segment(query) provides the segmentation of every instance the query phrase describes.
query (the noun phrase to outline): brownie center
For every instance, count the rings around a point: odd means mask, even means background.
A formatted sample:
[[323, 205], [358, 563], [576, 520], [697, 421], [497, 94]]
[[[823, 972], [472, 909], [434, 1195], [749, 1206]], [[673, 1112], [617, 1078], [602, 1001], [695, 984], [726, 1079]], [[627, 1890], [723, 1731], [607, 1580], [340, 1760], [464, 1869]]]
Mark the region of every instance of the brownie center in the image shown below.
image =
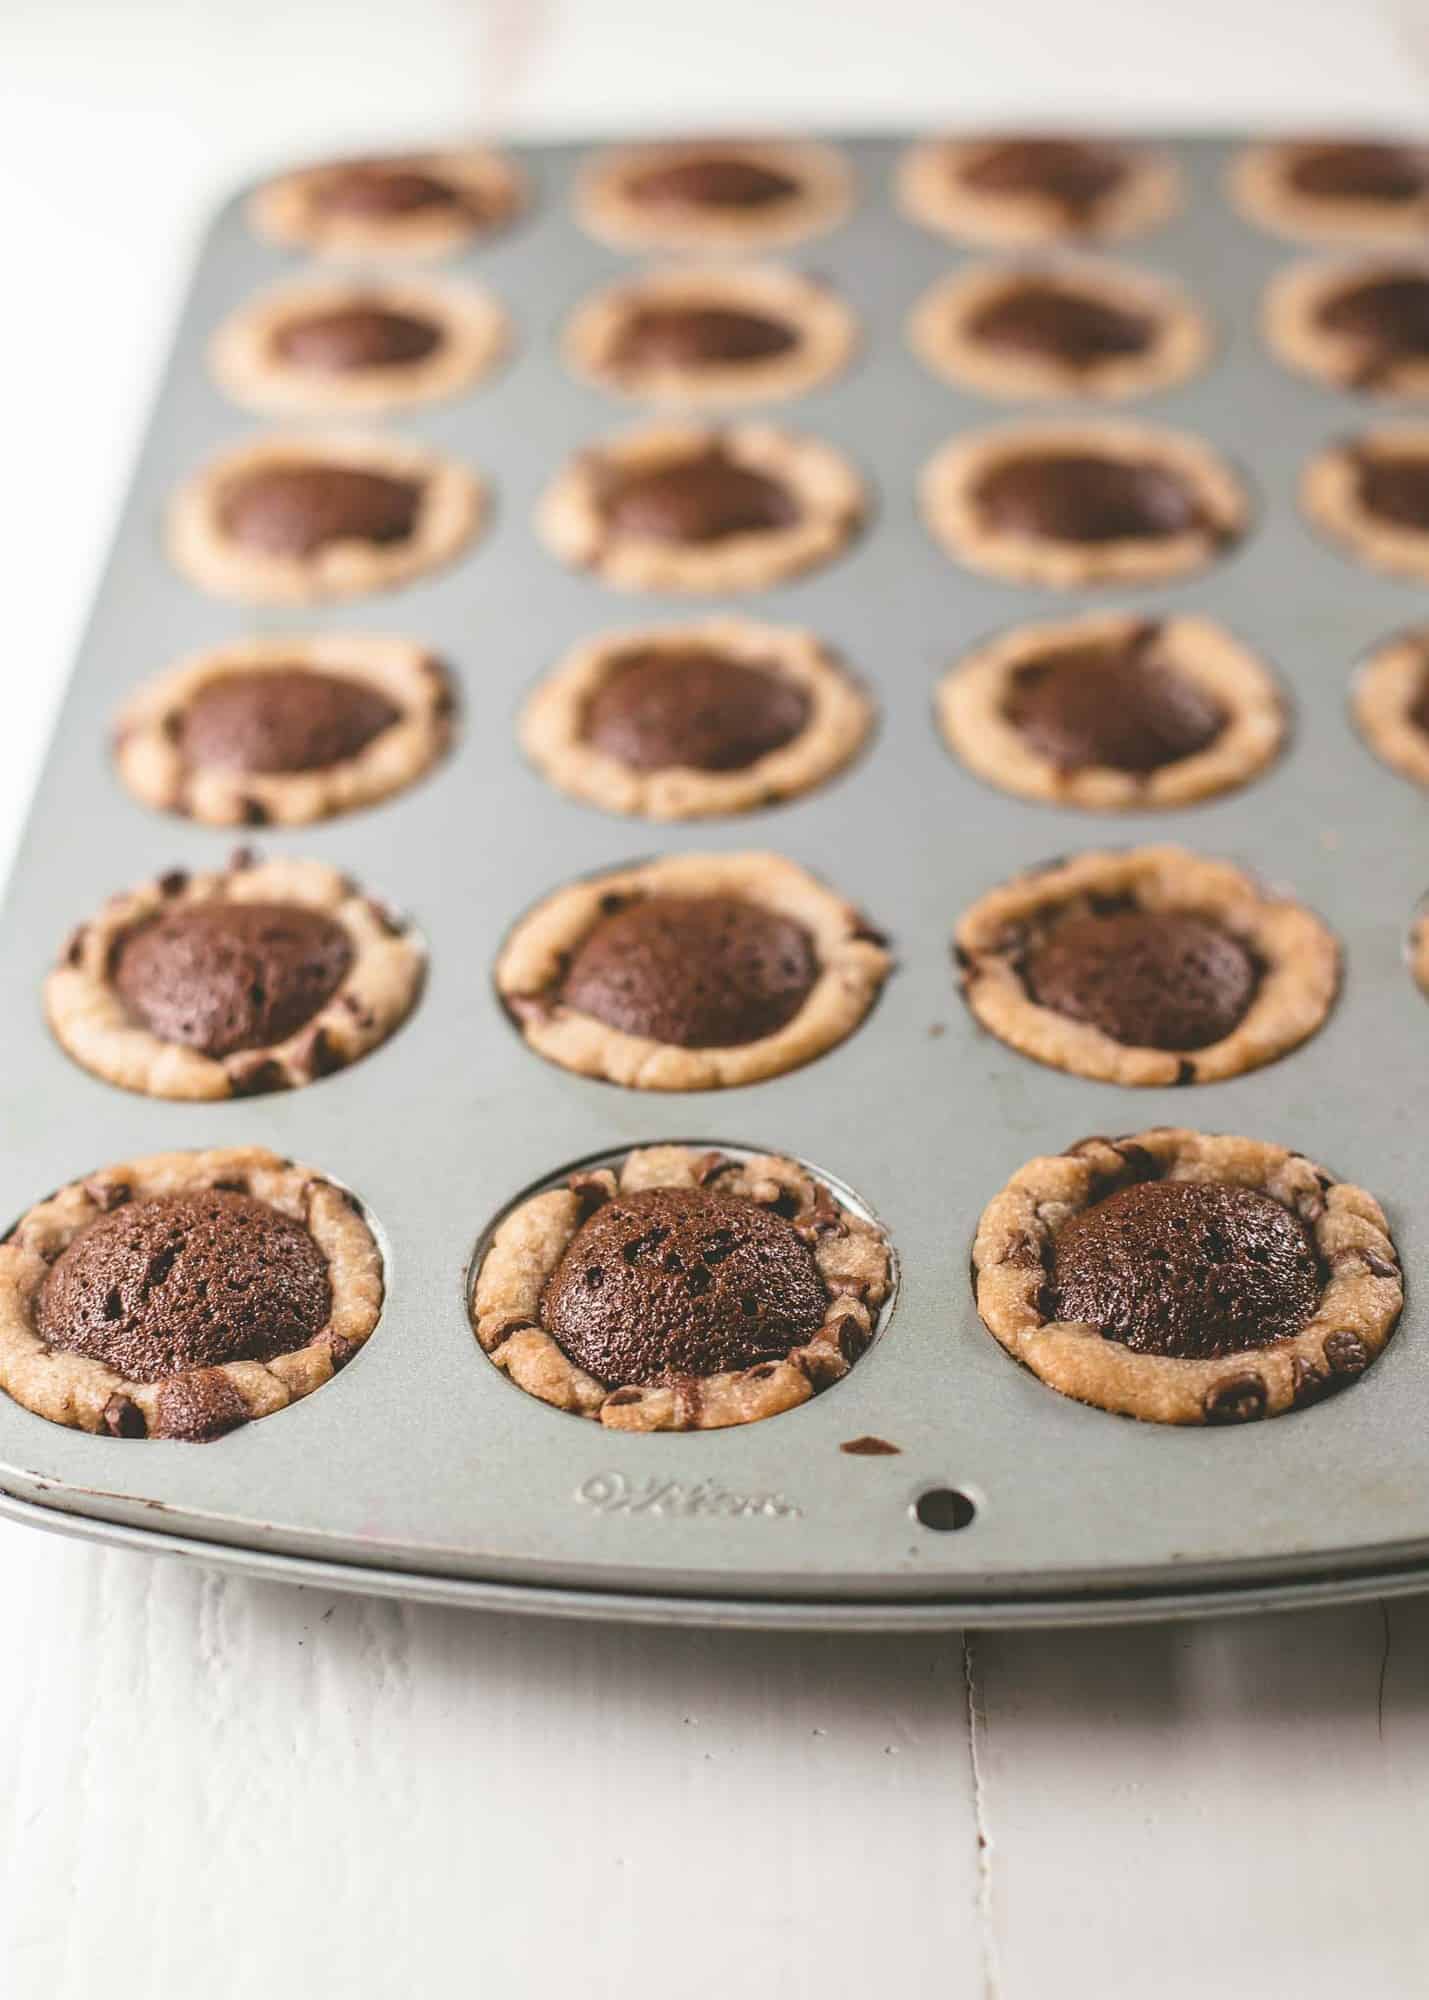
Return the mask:
[[787, 322], [754, 312], [713, 305], [649, 305], [634, 312], [621, 331], [614, 357], [618, 365], [694, 367], [753, 362], [780, 356], [797, 345], [797, 333]]
[[1100, 456], [1093, 452], [1040, 452], [1033, 450], [998, 460], [977, 482], [973, 495], [986, 523], [998, 531], [1063, 542], [1098, 544], [1121, 540], [1162, 540], [1189, 532], [1198, 525], [1199, 513], [1195, 496], [1184, 477], [1168, 464]]
[[335, 169], [318, 183], [313, 200], [322, 213], [376, 219], [397, 218], [427, 211], [468, 210], [473, 204], [466, 192], [437, 176], [398, 161], [360, 161]]
[[775, 912], [731, 896], [686, 897], [654, 896], [630, 904], [599, 920], [572, 955], [559, 996], [569, 1006], [623, 1032], [686, 1048], [732, 1047], [757, 1041], [782, 1029], [800, 1011], [819, 974], [812, 940], [800, 925]]
[[1319, 199], [1407, 204], [1429, 192], [1429, 154], [1421, 149], [1384, 142], [1338, 142], [1307, 148], [1291, 164], [1288, 181], [1299, 192]]
[[789, 199], [798, 193], [798, 183], [788, 175], [756, 161], [731, 155], [711, 154], [653, 167], [639, 174], [628, 183], [628, 193], [639, 205], [655, 208], [686, 208], [742, 211], [763, 209]]
[[1318, 1308], [1322, 1286], [1316, 1253], [1301, 1221], [1278, 1201], [1258, 1191], [1220, 1183], [1153, 1181], [1129, 1186], [1070, 1218], [1053, 1241], [1049, 1282], [1051, 1317], [1091, 1325], [1135, 1352], [1184, 1359], [1208, 1359], [1268, 1345], [1298, 1333]]
[[1225, 1038], [1242, 1021], [1254, 997], [1259, 977], [1256, 959], [1239, 939], [1208, 919], [1184, 913], [1129, 909], [1065, 917], [1032, 946], [1021, 969], [1030, 995], [1038, 1004], [1097, 1029], [1123, 1045], [1179, 1052], [1204, 1048]]
[[1064, 772], [1103, 766], [1142, 776], [1206, 749], [1226, 725], [1226, 713], [1214, 697], [1186, 674], [1154, 657], [1150, 649], [1158, 633], [1154, 626], [1138, 628], [1124, 643], [1067, 645], [1026, 660], [1012, 674], [1004, 713], [1033, 751]]
[[540, 1323], [569, 1357], [605, 1384], [652, 1383], [682, 1376], [705, 1376], [777, 1359], [813, 1336], [824, 1319], [828, 1295], [810, 1250], [788, 1221], [768, 1208], [744, 1198], [703, 1189], [655, 1188], [611, 1199], [584, 1222], [543, 1290]]
[[282, 665], [219, 675], [204, 684], [186, 705], [180, 721], [180, 745], [185, 761], [192, 766], [254, 774], [289, 774], [327, 768], [357, 756], [376, 737], [401, 719], [401, 713], [376, 687], [338, 674]]
[[788, 528], [798, 519], [798, 510], [787, 485], [731, 458], [718, 446], [708, 452], [655, 467], [611, 474], [602, 501], [607, 524], [617, 533], [665, 544], [705, 545], [740, 535]]
[[587, 706], [583, 733], [590, 744], [633, 770], [650, 771], [679, 767], [711, 772], [742, 770], [791, 741], [806, 725], [810, 704], [804, 690], [772, 670], [695, 646], [683, 650], [637, 649], [619, 659]]
[[991, 144], [961, 169], [964, 183], [983, 193], [1019, 197], [1034, 196], [1052, 201], [1075, 215], [1085, 215], [1118, 189], [1126, 176], [1127, 163], [1123, 155], [1111, 146], [1073, 139], [1021, 138]]
[[1111, 360], [1145, 353], [1155, 334], [1155, 321], [1150, 315], [1125, 310], [1102, 298], [1055, 283], [1027, 280], [992, 298], [970, 317], [969, 330], [974, 338], [991, 347], [1046, 358], [1074, 368], [1089, 368]]
[[134, 1381], [156, 1381], [175, 1373], [240, 1360], [262, 1361], [303, 1346], [315, 1338], [331, 1316], [331, 1291], [326, 1261], [306, 1227], [256, 1198], [234, 1191], [204, 1190], [130, 1202], [90, 1223], [73, 1239], [44, 1277], [35, 1304], [36, 1328], [48, 1345], [94, 1358]]
[[111, 972], [113, 983], [132, 1016], [162, 1040], [197, 1049], [215, 1059], [284, 1041], [308, 1023], [334, 994], [351, 967], [354, 949], [344, 928], [324, 913], [295, 904], [209, 901], [177, 907], [146, 921], [117, 941]]
[[301, 368], [328, 373], [412, 365], [432, 355], [442, 343], [441, 329], [430, 320], [373, 303], [356, 301], [348, 305], [296, 317], [280, 324], [273, 337], [273, 348], [281, 358]]
[[270, 556], [303, 558], [337, 542], [356, 541], [385, 546], [408, 538], [414, 530], [421, 494], [420, 483], [348, 465], [294, 462], [263, 465], [229, 480], [220, 502], [220, 518], [225, 531], [244, 546]]
[[1370, 514], [1380, 519], [1416, 532], [1429, 532], [1429, 455], [1394, 454], [1382, 456], [1371, 451], [1362, 454], [1358, 466], [1358, 493], [1362, 504]]

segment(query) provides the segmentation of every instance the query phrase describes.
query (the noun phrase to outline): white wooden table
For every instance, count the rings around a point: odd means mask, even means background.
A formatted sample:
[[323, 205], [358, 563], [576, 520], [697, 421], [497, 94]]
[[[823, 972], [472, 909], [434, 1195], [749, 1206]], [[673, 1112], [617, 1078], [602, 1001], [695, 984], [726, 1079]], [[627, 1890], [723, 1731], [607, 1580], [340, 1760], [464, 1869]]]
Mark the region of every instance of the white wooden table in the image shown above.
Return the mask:
[[[249, 1583], [0, 1525], [0, 1995], [5, 2000], [286, 2000], [291, 1996], [477, 1993], [498, 2000], [877, 1994], [912, 1996], [1397, 2000], [1429, 1991], [1429, 1603], [1123, 1632], [894, 1640], [668, 1633], [471, 1616]], [[5, 637], [0, 652], [0, 869], [6, 863], [206, 207], [236, 178], [294, 151], [408, 138], [482, 117], [513, 131], [612, 130], [718, 117], [896, 124], [1004, 112], [1090, 111], [1138, 124], [1422, 117], [1423, 81], [1410, 62], [1426, 0], [1374, 12], [1349, 0], [1120, 0], [1094, 7], [1002, 0], [981, 10], [918, 0], [590, 0], [311, 0], [8, 0], [0, 19], [0, 200], [7, 256], [0, 509]]]

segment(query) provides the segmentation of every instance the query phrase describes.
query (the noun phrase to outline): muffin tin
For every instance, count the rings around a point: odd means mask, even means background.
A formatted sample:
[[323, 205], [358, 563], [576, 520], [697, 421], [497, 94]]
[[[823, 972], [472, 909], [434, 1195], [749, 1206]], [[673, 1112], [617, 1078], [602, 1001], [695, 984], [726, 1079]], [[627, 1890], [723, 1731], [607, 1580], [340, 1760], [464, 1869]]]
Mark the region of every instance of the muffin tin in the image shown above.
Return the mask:
[[[454, 566], [397, 592], [315, 611], [247, 614], [186, 584], [163, 554], [163, 508], [195, 466], [258, 429], [212, 381], [204, 353], [213, 330], [247, 298], [310, 267], [255, 237], [236, 199], [209, 237], [17, 865], [0, 932], [0, 1214], [10, 1220], [58, 1183], [111, 1161], [172, 1147], [265, 1143], [349, 1185], [363, 1197], [387, 1259], [387, 1308], [366, 1350], [318, 1395], [208, 1446], [126, 1442], [58, 1429], [0, 1397], [0, 1508], [33, 1522], [332, 1585], [556, 1611], [747, 1623], [893, 1626], [1121, 1617], [1367, 1594], [1429, 1581], [1429, 1339], [1419, 1303], [1427, 1245], [1415, 1095], [1429, 1015], [1404, 963], [1404, 939], [1429, 875], [1421, 794], [1374, 760], [1347, 715], [1355, 663], [1422, 611], [1422, 592], [1358, 566], [1316, 538], [1294, 500], [1309, 455], [1384, 411], [1289, 374], [1265, 350], [1255, 324], [1264, 283], [1297, 252], [1236, 216], [1225, 195], [1226, 143], [1173, 142], [1188, 198], [1174, 219], [1106, 253], [1178, 277], [1215, 320], [1217, 352], [1204, 374], [1120, 412], [1206, 438], [1241, 467], [1255, 512], [1244, 543], [1199, 576], [1144, 590], [1055, 595], [974, 576], [937, 551], [918, 516], [918, 474], [946, 439], [1010, 413], [934, 378], [908, 348], [906, 317], [930, 284], [971, 257], [895, 213], [889, 187], [904, 141], [846, 145], [858, 199], [841, 228], [780, 254], [793, 268], [827, 277], [858, 314], [864, 342], [848, 375], [770, 413], [848, 453], [870, 486], [873, 516], [846, 554], [812, 576], [724, 605], [621, 594], [558, 564], [531, 528], [539, 496], [573, 449], [639, 421], [631, 406], [570, 374], [559, 344], [570, 311], [633, 264], [579, 229], [569, 195], [586, 148], [525, 150], [532, 203], [515, 227], [442, 266], [493, 291], [515, 324], [510, 364], [462, 399], [403, 414], [385, 426], [477, 467], [494, 500], [488, 531]], [[233, 834], [145, 811], [124, 792], [110, 763], [109, 722], [134, 685], [184, 654], [257, 630], [395, 632], [434, 647], [453, 667], [463, 702], [454, 749], [431, 775], [377, 808], [308, 828], [261, 830], [259, 851], [330, 860], [414, 917], [431, 948], [429, 985], [408, 1024], [356, 1067], [289, 1094], [191, 1107], [109, 1089], [66, 1059], [40, 1018], [40, 984], [67, 931], [106, 895], [172, 867], [214, 867]], [[980, 1210], [1021, 1162], [1084, 1136], [1163, 1123], [1245, 1133], [1294, 1145], [1382, 1198], [1404, 1262], [1409, 1303], [1386, 1355], [1349, 1393], [1269, 1424], [1183, 1432], [1129, 1422], [1062, 1400], [1012, 1363], [979, 1323], [967, 1278]], [[476, 1346], [465, 1304], [471, 1264], [495, 1219], [535, 1183], [632, 1145], [673, 1139], [798, 1155], [884, 1222], [901, 1277], [879, 1338], [846, 1380], [791, 1414], [726, 1432], [626, 1437], [543, 1407], [506, 1382]], [[623, 1091], [554, 1069], [526, 1048], [494, 998], [491, 967], [510, 923], [563, 880], [661, 852], [763, 848], [785, 852], [862, 906], [891, 940], [899, 965], [869, 1020], [822, 1060], [768, 1083], [699, 1096]], [[957, 994], [949, 947], [956, 918], [987, 887], [1052, 854], [1164, 839], [1247, 864], [1324, 915], [1346, 947], [1346, 988], [1322, 1032], [1268, 1069], [1192, 1091], [1126, 1090], [1043, 1069], [978, 1031]], [[1213, 615], [1273, 664], [1294, 710], [1286, 754], [1247, 788], [1189, 810], [1110, 817], [1033, 805], [983, 786], [944, 748], [933, 719], [934, 684], [949, 664], [993, 632], [1087, 604]], [[520, 704], [569, 646], [604, 630], [704, 617], [720, 608], [810, 628], [844, 655], [880, 705], [876, 739], [849, 771], [805, 799], [741, 818], [661, 826], [609, 816], [550, 789], [515, 747]]]

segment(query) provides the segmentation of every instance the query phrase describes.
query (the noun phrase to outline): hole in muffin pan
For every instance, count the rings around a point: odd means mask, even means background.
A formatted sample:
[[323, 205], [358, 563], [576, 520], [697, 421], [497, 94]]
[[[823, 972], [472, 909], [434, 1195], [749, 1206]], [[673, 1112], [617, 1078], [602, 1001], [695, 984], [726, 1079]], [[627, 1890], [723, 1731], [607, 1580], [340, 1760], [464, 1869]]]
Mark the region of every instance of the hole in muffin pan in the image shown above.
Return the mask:
[[[480, 1271], [500, 1225], [521, 1205], [538, 1195], [563, 1188], [571, 1177], [607, 1168], [618, 1169], [630, 1154], [652, 1144], [686, 1147], [700, 1153], [717, 1152], [739, 1161], [783, 1151], [777, 1144], [753, 1145], [715, 1139], [688, 1137], [641, 1141], [587, 1155], [561, 1165], [514, 1193], [480, 1232], [468, 1264], [464, 1284], [466, 1331], [474, 1358], [499, 1384], [539, 1410], [543, 1405], [493, 1364], [478, 1340], [473, 1322], [475, 1290]], [[898, 1247], [890, 1229], [870, 1203], [838, 1176], [797, 1153], [790, 1151], [782, 1153], [825, 1186], [840, 1204], [881, 1231], [889, 1258], [889, 1294], [875, 1317], [870, 1337], [849, 1374], [856, 1374], [885, 1335], [899, 1301], [901, 1274]], [[615, 1406], [639, 1399], [643, 1389], [633, 1384], [613, 1390], [609, 1400]], [[844, 1387], [842, 1380], [816, 1394], [810, 1402], [815, 1405]], [[718, 1434], [714, 1432], [678, 1431], [651, 1434], [676, 1438]], [[772, 1362], [749, 1371], [756, 1379], [773, 1371]], [[797, 1416], [807, 1404], [778, 1413], [782, 1417]], [[548, 1413], [564, 1419], [568, 1413], [547, 1405]], [[758, 1420], [759, 1426], [775, 1419], [767, 1416]]]
[[936, 1532], [951, 1532], [963, 1530], [974, 1521], [977, 1511], [974, 1501], [962, 1490], [951, 1486], [936, 1486], [925, 1489], [911, 1504], [910, 1511], [920, 1525]]

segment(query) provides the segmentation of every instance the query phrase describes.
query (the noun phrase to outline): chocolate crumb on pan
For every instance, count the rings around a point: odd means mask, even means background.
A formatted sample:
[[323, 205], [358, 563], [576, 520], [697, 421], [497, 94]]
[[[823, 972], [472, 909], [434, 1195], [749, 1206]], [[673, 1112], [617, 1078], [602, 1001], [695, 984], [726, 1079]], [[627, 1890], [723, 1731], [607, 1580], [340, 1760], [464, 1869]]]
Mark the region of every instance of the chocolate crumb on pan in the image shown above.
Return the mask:
[[1159, 1423], [1227, 1425], [1280, 1415], [1356, 1380], [1380, 1352], [1395, 1329], [1403, 1303], [1403, 1280], [1384, 1214], [1374, 1198], [1283, 1147], [1252, 1139], [1161, 1127], [1123, 1139], [1088, 1138], [1061, 1155], [1027, 1162], [983, 1211], [974, 1246], [972, 1273], [982, 1322], [1008, 1351], [1057, 1392], [1105, 1410]]
[[68, 1185], [27, 1211], [0, 1247], [0, 1388], [24, 1407], [54, 1423], [113, 1437], [209, 1441], [319, 1389], [370, 1336], [382, 1311], [383, 1262], [372, 1232], [344, 1190], [260, 1147], [153, 1155], [105, 1169]]
[[641, 1432], [724, 1428], [781, 1414], [842, 1379], [870, 1344], [892, 1285], [892, 1254], [879, 1228], [840, 1202], [825, 1183], [795, 1160], [772, 1154], [733, 1159], [677, 1145], [633, 1150], [616, 1169], [581, 1175], [520, 1203], [497, 1226], [476, 1274], [470, 1309], [479, 1344], [516, 1385], [544, 1402], [618, 1430]]

